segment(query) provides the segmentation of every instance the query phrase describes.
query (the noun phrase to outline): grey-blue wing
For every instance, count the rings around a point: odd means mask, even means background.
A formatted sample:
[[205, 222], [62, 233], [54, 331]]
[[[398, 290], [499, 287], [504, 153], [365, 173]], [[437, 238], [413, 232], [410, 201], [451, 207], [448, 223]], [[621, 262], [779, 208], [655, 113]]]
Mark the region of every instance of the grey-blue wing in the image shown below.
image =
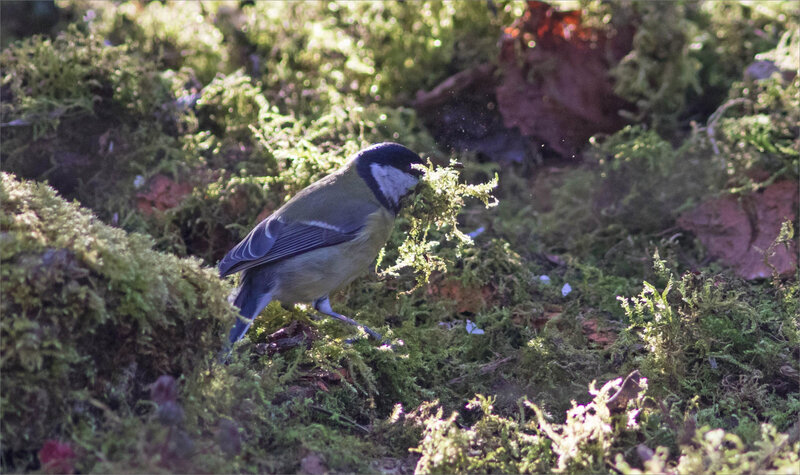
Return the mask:
[[343, 230], [328, 226], [318, 226], [313, 223], [284, 223], [277, 219], [267, 219], [258, 225], [219, 262], [219, 271], [221, 277], [257, 266], [287, 258], [316, 249], [334, 245], [351, 240], [357, 236], [362, 226], [353, 227], [349, 230]]

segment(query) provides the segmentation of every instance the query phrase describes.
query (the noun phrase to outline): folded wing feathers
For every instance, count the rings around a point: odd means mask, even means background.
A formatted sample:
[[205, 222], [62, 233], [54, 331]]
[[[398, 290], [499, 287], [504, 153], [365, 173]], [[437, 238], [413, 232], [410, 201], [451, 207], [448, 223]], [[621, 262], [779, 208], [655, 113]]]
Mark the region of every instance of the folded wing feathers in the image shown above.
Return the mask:
[[[319, 227], [312, 222], [285, 224], [278, 222], [265, 221], [261, 223], [241, 242], [230, 251], [220, 262], [219, 269], [221, 277], [263, 264], [276, 261], [319, 248], [338, 244], [353, 239], [358, 233], [358, 229], [351, 232], [345, 232], [332, 226]], [[264, 228], [263, 235], [259, 229]]]

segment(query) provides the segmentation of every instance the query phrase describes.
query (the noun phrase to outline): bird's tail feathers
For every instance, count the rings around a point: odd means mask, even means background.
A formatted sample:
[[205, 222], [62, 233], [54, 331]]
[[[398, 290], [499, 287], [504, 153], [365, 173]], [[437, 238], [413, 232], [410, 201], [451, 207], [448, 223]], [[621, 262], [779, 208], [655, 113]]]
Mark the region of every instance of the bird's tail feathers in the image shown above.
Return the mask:
[[239, 317], [233, 327], [230, 331], [229, 336], [229, 341], [231, 345], [238, 341], [242, 339], [253, 322], [253, 320], [241, 318], [243, 317]]
[[257, 316], [271, 301], [271, 286], [256, 281], [261, 279], [255, 279], [247, 271], [243, 276], [241, 286], [230, 295], [229, 299], [240, 311], [240, 315], [230, 332], [229, 339], [231, 345], [243, 338]]

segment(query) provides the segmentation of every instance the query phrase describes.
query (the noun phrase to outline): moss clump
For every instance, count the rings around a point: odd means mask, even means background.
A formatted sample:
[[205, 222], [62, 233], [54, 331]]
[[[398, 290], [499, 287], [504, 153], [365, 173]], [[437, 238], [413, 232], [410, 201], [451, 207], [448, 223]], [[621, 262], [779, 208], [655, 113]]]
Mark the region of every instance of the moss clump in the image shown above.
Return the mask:
[[[781, 177], [797, 180], [800, 176], [800, 103], [797, 98], [800, 93], [800, 76], [786, 83], [777, 76], [757, 83], [737, 83], [731, 91], [730, 98], [711, 119], [706, 130], [714, 153], [723, 158], [728, 185], [733, 192], [753, 191], [770, 184]], [[794, 67], [800, 69], [800, 62]]]
[[97, 34], [107, 38], [111, 43], [128, 45], [131, 50], [157, 63], [159, 69], [179, 70], [188, 67], [202, 84], [206, 84], [218, 73], [230, 73], [233, 68], [229, 59], [231, 52], [224, 40], [223, 34], [213, 20], [219, 6], [200, 3], [170, 3], [129, 1], [119, 4], [91, 4], [91, 29]]
[[185, 159], [181, 146], [175, 136], [181, 127], [181, 107], [174, 101], [173, 86], [180, 90], [180, 76], [159, 73], [152, 65], [131, 54], [126, 46], [107, 46], [101, 37], [83, 32], [74, 25], [54, 39], [35, 37], [16, 43], [4, 50], [0, 59], [5, 74], [2, 79], [3, 100], [0, 109], [0, 119], [4, 124], [0, 132], [3, 144], [3, 169], [24, 178], [47, 180], [65, 197], [77, 199], [92, 209], [106, 222], [113, 221], [131, 228], [129, 221], [135, 213], [136, 176], [154, 174], [158, 171], [174, 172]]
[[635, 105], [635, 110], [622, 112], [634, 121], [647, 124], [670, 139], [678, 136], [689, 120], [708, 117], [724, 99], [733, 83], [741, 79], [746, 68], [754, 60], [754, 56], [779, 45], [785, 32], [797, 29], [797, 8], [794, 3], [785, 1], [755, 1], [751, 3], [709, 2], [705, 3], [677, 2], [661, 5], [639, 2], [582, 0], [588, 23], [606, 31], [608, 35], [625, 34], [635, 29], [631, 51], [610, 71], [615, 80], [615, 93]]
[[654, 245], [669, 247], [674, 245], [660, 233], [673, 226], [680, 213], [694, 206], [709, 194], [721, 189], [724, 182], [724, 163], [709, 154], [704, 136], [694, 136], [675, 147], [654, 131], [641, 126], [630, 126], [610, 136], [593, 138], [585, 154], [586, 162], [579, 168], [564, 170], [559, 176], [549, 177], [552, 190], [546, 202], [532, 205], [538, 212], [532, 224], [538, 229], [541, 240], [552, 252], [566, 253], [586, 265], [601, 266], [602, 270], [621, 277], [646, 276], [650, 269], [641, 261], [648, 262]]
[[628, 333], [639, 335], [647, 346], [647, 353], [638, 357], [635, 364], [652, 379], [657, 390], [666, 390], [687, 400], [695, 397], [711, 406], [698, 412], [699, 423], [724, 427], [736, 433], [748, 443], [759, 437], [759, 432], [753, 433], [759, 422], [771, 422], [780, 430], [786, 430], [800, 415], [796, 393], [799, 384], [793, 376], [800, 371], [796, 357], [800, 349], [800, 336], [795, 305], [788, 303], [787, 297], [796, 293], [797, 284], [772, 288], [767, 283], [754, 289], [725, 274], [685, 272], [680, 278], [675, 277], [656, 253], [654, 257], [656, 270], [663, 287], [644, 282], [644, 290], [637, 297], [620, 299], [630, 324]]
[[[694, 26], [687, 18], [687, 11], [693, 7], [683, 3], [674, 2], [661, 5], [642, 3], [635, 4], [634, 20], [625, 26], [636, 28], [632, 50], [610, 71], [615, 80], [615, 93], [637, 106], [636, 113], [624, 111], [632, 119], [638, 122], [645, 119], [659, 130], [670, 129], [676, 125], [678, 116], [684, 109], [687, 92], [690, 88], [699, 88], [696, 72], [700, 69], [700, 62], [688, 54]], [[626, 8], [622, 2], [616, 2], [612, 8]], [[628, 16], [623, 14], [611, 16], [622, 19]]]
[[190, 372], [220, 346], [222, 330], [235, 316], [226, 299], [227, 290], [212, 271], [202, 267], [197, 259], [183, 259], [153, 251], [151, 239], [104, 225], [73, 203], [67, 203], [48, 186], [21, 181], [6, 173], [2, 175], [0, 227], [2, 270], [2, 410], [4, 451], [36, 450], [45, 438], [68, 434], [71, 423], [98, 416], [95, 405], [111, 407], [123, 414], [130, 412], [146, 386], [163, 373], [178, 375]]
[[727, 432], [722, 429], [712, 429], [707, 426], [702, 427], [693, 434], [690, 441], [681, 447], [678, 463], [668, 461], [669, 451], [664, 447], [658, 447], [655, 451], [649, 450], [641, 452], [643, 457], [647, 458], [642, 467], [636, 467], [625, 461], [621, 454], [617, 455], [614, 468], [624, 474], [666, 474], [670, 473], [685, 474], [714, 474], [719, 473], [742, 474], [756, 473], [773, 474], [787, 474], [795, 472], [800, 460], [797, 454], [800, 449], [800, 444], [791, 441], [791, 435], [777, 432], [769, 423], [760, 426], [761, 438], [756, 448], [749, 450], [736, 435]]
[[[494, 398], [476, 395], [465, 408], [475, 413], [475, 422], [467, 426], [455, 423], [460, 414], [454, 413], [445, 420], [441, 408], [434, 412], [432, 407], [412, 420], [424, 428], [423, 438], [416, 449], [422, 456], [415, 470], [420, 473], [472, 473], [476, 472], [539, 473], [550, 471], [562, 473], [597, 473], [607, 470], [614, 456], [623, 446], [620, 442], [639, 428], [640, 412], [645, 406], [646, 381], [630, 377], [624, 381], [620, 378], [610, 381], [598, 390], [591, 384], [589, 390], [594, 399], [586, 404], [577, 404], [574, 400], [563, 423], [555, 423], [538, 405], [521, 399], [516, 417], [507, 417], [495, 413]], [[613, 398], [624, 386], [629, 393], [622, 397]]]
[[[748, 67], [756, 59], [776, 59], [763, 57], [759, 54], [778, 46], [788, 32], [797, 31], [799, 24], [798, 20], [800, 11], [795, 2], [783, 1], [758, 0], [751, 3], [735, 2], [708, 2], [701, 4], [698, 13], [691, 18], [697, 25], [690, 54], [699, 60], [702, 66], [698, 73], [702, 91], [690, 95], [687, 102], [690, 112], [698, 112], [705, 116], [710, 115], [725, 99], [734, 83], [740, 81], [746, 73]], [[791, 70], [792, 66], [784, 68], [780, 61], [775, 62], [782, 69]], [[792, 50], [796, 59], [797, 47]]]
[[496, 32], [509, 20], [493, 14], [485, 5], [468, 2], [446, 3], [427, 1], [414, 4], [402, 3], [338, 2], [310, 5], [291, 3], [256, 3], [242, 8], [248, 43], [264, 61], [256, 67], [274, 103], [303, 115], [317, 116], [324, 112], [326, 104], [340, 103], [343, 97], [351, 96], [361, 103], [400, 103], [412, 97], [418, 89], [431, 87], [450, 73], [475, 63], [490, 60], [495, 53]]
[[[408, 211], [403, 214], [408, 221], [407, 236], [399, 247], [398, 251], [399, 257], [394, 265], [382, 272], [387, 275], [396, 275], [399, 270], [410, 266], [417, 274], [417, 287], [427, 283], [434, 271], [447, 271], [447, 262], [433, 251], [441, 243], [428, 235], [432, 230], [440, 231], [443, 239], [447, 241], [455, 241], [456, 245], [455, 257], [460, 257], [461, 250], [467, 245], [472, 244], [472, 239], [457, 228], [457, 216], [464, 207], [466, 198], [474, 198], [480, 200], [487, 209], [498, 204], [491, 193], [497, 186], [497, 175], [493, 180], [478, 184], [459, 183], [460, 173], [456, 169], [449, 167], [436, 167], [429, 161], [425, 169], [420, 190], [410, 201]], [[379, 266], [382, 259], [382, 254], [379, 258]]]
[[445, 420], [442, 408], [436, 408], [435, 404], [427, 404], [410, 420], [423, 427], [423, 436], [418, 447], [413, 450], [422, 454], [414, 473], [540, 473], [552, 468], [552, 455], [549, 441], [535, 431], [531, 431], [522, 418], [512, 419], [495, 414], [493, 408], [494, 398], [477, 395], [467, 404], [466, 409], [480, 411], [480, 418], [471, 426], [462, 429], [455, 421], [459, 415], [456, 411]]
[[[680, 430], [654, 403], [648, 392], [648, 381], [633, 372], [629, 377], [609, 381], [597, 390], [593, 382], [588, 389], [593, 400], [585, 404], [573, 402], [562, 423], [552, 422], [552, 418], [535, 404], [523, 399], [516, 416], [503, 416], [494, 411], [494, 398], [477, 395], [466, 407], [467, 411], [444, 418], [442, 409], [429, 402], [407, 416], [399, 412], [392, 417], [395, 423], [419, 427], [424, 431], [419, 446], [413, 450], [422, 454], [416, 468], [416, 473], [539, 473], [551, 471], [557, 473], [601, 473], [615, 471], [634, 474], [649, 473], [765, 473], [788, 473], [798, 462], [800, 443], [789, 434], [779, 432], [770, 424], [762, 424], [755, 447], [744, 444], [739, 437], [722, 429], [696, 428], [690, 424]], [[665, 433], [681, 437], [681, 443], [672, 449], [659, 445], [655, 437]], [[636, 454], [628, 448], [637, 443]]]

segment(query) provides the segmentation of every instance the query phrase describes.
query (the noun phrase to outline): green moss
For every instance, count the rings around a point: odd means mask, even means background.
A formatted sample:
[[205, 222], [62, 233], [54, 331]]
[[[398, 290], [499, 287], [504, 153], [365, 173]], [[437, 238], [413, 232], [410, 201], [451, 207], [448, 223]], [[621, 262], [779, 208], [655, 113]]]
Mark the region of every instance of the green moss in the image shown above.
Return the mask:
[[[427, 167], [423, 169], [424, 175], [420, 189], [412, 198], [404, 214], [408, 222], [407, 236], [399, 247], [397, 263], [381, 272], [386, 275], [396, 275], [402, 268], [411, 267], [417, 275], [417, 287], [428, 282], [433, 272], [437, 271], [442, 272], [448, 270], [445, 258], [438, 256], [434, 249], [441, 243], [437, 238], [429, 235], [432, 230], [439, 231], [442, 239], [456, 242], [455, 257], [459, 257], [464, 246], [472, 243], [471, 238], [458, 229], [457, 216], [465, 205], [465, 199], [472, 198], [480, 200], [486, 208], [497, 205], [490, 192], [497, 186], [497, 175], [490, 182], [475, 184], [459, 183], [460, 174], [456, 169], [449, 167], [436, 167], [429, 161]], [[383, 257], [383, 252], [379, 258], [379, 267]]]
[[684, 110], [687, 91], [691, 88], [698, 89], [697, 72], [700, 68], [700, 62], [689, 55], [690, 40], [695, 32], [696, 26], [687, 19], [687, 11], [692, 8], [689, 4], [674, 2], [662, 5], [641, 3], [635, 4], [636, 14], [633, 23], [636, 28], [632, 50], [610, 71], [615, 80], [615, 93], [636, 105], [636, 111], [627, 113], [636, 123], [646, 118], [658, 130], [669, 130], [676, 125], [678, 115]]
[[729, 185], [735, 193], [755, 190], [782, 178], [798, 179], [800, 167], [800, 137], [800, 105], [796, 99], [800, 90], [800, 78], [796, 77], [788, 83], [777, 77], [755, 84], [738, 83], [731, 91], [731, 98], [725, 107], [728, 111], [720, 109], [707, 130], [715, 152], [723, 158]]
[[473, 426], [461, 429], [456, 422], [458, 412], [445, 419], [441, 408], [428, 405], [415, 419], [423, 428], [423, 437], [420, 444], [415, 450], [422, 455], [416, 467], [415, 473], [491, 473], [495, 472], [510, 473], [536, 473], [549, 470], [550, 466], [551, 453], [548, 440], [537, 433], [530, 433], [530, 429], [518, 420], [504, 418], [493, 413], [493, 398], [478, 395], [467, 404], [467, 409], [481, 411], [481, 417]]
[[[515, 417], [505, 417], [494, 413], [494, 398], [477, 395], [465, 408], [478, 413], [477, 420], [470, 424], [459, 423], [460, 413], [454, 413], [445, 419], [442, 408], [429, 403], [407, 416], [401, 414], [395, 416], [395, 423], [417, 425], [423, 429], [423, 436], [416, 451], [422, 454], [415, 471], [421, 473], [470, 473], [479, 472], [538, 473], [550, 471], [558, 473], [601, 473], [615, 471], [626, 473], [714, 473], [721, 471], [736, 473], [766, 472], [783, 473], [797, 462], [798, 442], [791, 442], [789, 434], [781, 433], [769, 424], [761, 425], [756, 444], [748, 446], [736, 435], [706, 426], [696, 429], [688, 429], [684, 441], [676, 451], [671, 453], [667, 447], [654, 445], [653, 434], [659, 431], [670, 431], [671, 427], [657, 410], [652, 409], [647, 380], [642, 377], [635, 386], [620, 378], [608, 382], [598, 390], [592, 382], [589, 391], [593, 398], [587, 405], [573, 402], [562, 424], [551, 422], [549, 416], [536, 405], [526, 400], [521, 402], [519, 412]], [[639, 440], [638, 457], [632, 457], [627, 447]], [[621, 389], [625, 395], [621, 406], [614, 400]], [[530, 422], [525, 419], [528, 413], [534, 414]]]
[[460, 70], [474, 62], [490, 60], [494, 54], [494, 32], [504, 24], [502, 18], [494, 18], [486, 7], [469, 2], [446, 3], [426, 2], [420, 4], [390, 3], [334, 2], [310, 6], [287, 3], [257, 3], [243, 8], [247, 40], [265, 61], [260, 67], [266, 87], [277, 102], [304, 115], [317, 115], [324, 110], [324, 104], [339, 103], [344, 96], [354, 96], [363, 104], [375, 101], [397, 103], [412, 97], [418, 89], [431, 87], [445, 77], [451, 63]]
[[586, 163], [579, 168], [567, 169], [557, 176], [551, 177], [549, 185], [553, 187], [547, 202], [532, 204], [538, 213], [532, 223], [520, 222], [522, 226], [534, 224], [541, 241], [551, 252], [564, 253], [585, 265], [597, 266], [611, 275], [630, 278], [649, 274], [650, 270], [642, 264], [656, 246], [664, 250], [678, 246], [664, 231], [672, 226], [679, 215], [722, 187], [724, 166], [719, 159], [709, 158], [703, 137], [693, 137], [675, 148], [653, 131], [633, 125], [607, 137], [592, 139], [592, 147], [585, 153]]
[[[639, 357], [639, 364], [645, 374], [652, 377], [658, 389], [676, 393], [687, 399], [697, 395], [703, 402], [714, 406], [699, 419], [711, 418], [714, 423], [723, 424], [725, 419], [732, 417], [737, 419], [735, 431], [751, 443], [745, 418], [755, 422], [769, 420], [775, 423], [784, 424], [788, 421], [782, 417], [776, 420], [767, 419], [768, 408], [781, 408], [778, 412], [797, 410], [795, 401], [786, 397], [786, 388], [796, 384], [786, 377], [798, 370], [791, 355], [800, 350], [796, 318], [791, 309], [783, 305], [781, 297], [787, 290], [764, 285], [757, 289], [725, 274], [687, 272], [677, 279], [656, 254], [654, 258], [657, 272], [665, 283], [663, 289], [646, 282], [640, 295], [631, 299], [619, 298], [631, 325], [627, 331], [639, 334], [647, 346], [647, 353]], [[786, 425], [779, 425], [780, 430], [786, 429]]]
[[759, 0], [749, 3], [719, 2], [710, 2], [702, 4], [698, 12], [691, 18], [697, 25], [696, 35], [692, 40], [691, 55], [699, 60], [703, 67], [698, 73], [703, 92], [690, 95], [688, 99], [692, 110], [696, 110], [708, 117], [724, 100], [733, 84], [742, 80], [747, 67], [755, 60], [768, 58], [759, 56], [780, 44], [784, 35], [798, 28], [798, 10], [796, 5], [789, 1], [769, 1]]
[[95, 211], [101, 219], [124, 224], [129, 230], [136, 227], [130, 222], [135, 215], [136, 175], [148, 177], [159, 172], [175, 173], [186, 159], [175, 134], [181, 126], [182, 113], [174, 102], [173, 90], [180, 76], [161, 74], [150, 64], [131, 54], [126, 46], [106, 46], [100, 36], [83, 33], [74, 25], [53, 40], [36, 37], [17, 43], [4, 50], [0, 59], [5, 73], [2, 83], [4, 98], [0, 113], [4, 126], [1, 131], [4, 151], [3, 169], [31, 179], [46, 180], [68, 198], [74, 198]]
[[651, 458], [644, 462], [643, 470], [632, 466], [623, 459], [622, 455], [617, 455], [615, 469], [626, 474], [659, 473], [697, 474], [731, 473], [735, 474], [756, 473], [791, 473], [800, 461], [797, 455], [800, 446], [797, 442], [791, 443], [789, 435], [778, 433], [771, 425], [765, 424], [760, 427], [761, 439], [756, 448], [749, 450], [742, 442], [740, 438], [721, 429], [712, 429], [706, 426], [697, 430], [690, 443], [682, 446], [680, 458], [676, 464], [667, 462], [669, 451], [661, 447], [654, 451]]
[[202, 84], [206, 84], [218, 73], [228, 73], [232, 71], [229, 47], [224, 41], [223, 33], [214, 23], [213, 18], [219, 5], [196, 3], [170, 3], [129, 1], [116, 4], [90, 4], [85, 7], [94, 13], [89, 25], [93, 32], [106, 38], [113, 44], [129, 46], [131, 50], [158, 64], [158, 69], [178, 70], [184, 67], [189, 68]]
[[203, 268], [196, 259], [183, 259], [152, 251], [152, 241], [142, 235], [130, 235], [98, 222], [94, 216], [57, 196], [49, 186], [18, 181], [11, 175], [2, 174], [2, 301], [3, 441], [8, 450], [36, 450], [44, 439], [66, 435], [72, 420], [98, 417], [91, 404], [105, 404], [126, 415], [151, 381], [163, 373], [178, 375], [189, 372], [219, 346], [223, 329], [235, 314], [226, 300], [227, 290], [212, 271]]
[[784, 34], [797, 28], [797, 7], [790, 1], [757, 1], [745, 4], [740, 3], [712, 2], [702, 4], [679, 2], [658, 6], [645, 3], [599, 2], [590, 0], [581, 2], [587, 15], [587, 23], [606, 31], [609, 36], [626, 33], [628, 28], [635, 27], [632, 49], [612, 70], [615, 81], [615, 92], [636, 107], [623, 113], [636, 122], [644, 122], [666, 136], [673, 138], [680, 126], [697, 117], [708, 117], [723, 100], [732, 84], [742, 79], [746, 67], [753, 62], [755, 56], [779, 45]]

